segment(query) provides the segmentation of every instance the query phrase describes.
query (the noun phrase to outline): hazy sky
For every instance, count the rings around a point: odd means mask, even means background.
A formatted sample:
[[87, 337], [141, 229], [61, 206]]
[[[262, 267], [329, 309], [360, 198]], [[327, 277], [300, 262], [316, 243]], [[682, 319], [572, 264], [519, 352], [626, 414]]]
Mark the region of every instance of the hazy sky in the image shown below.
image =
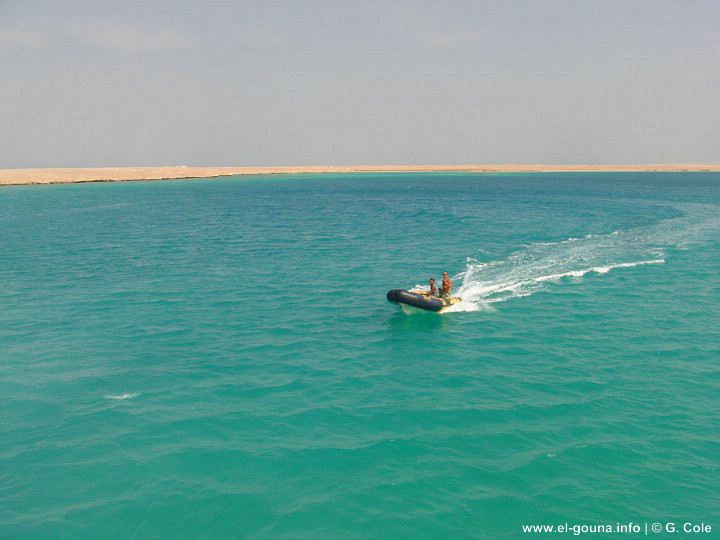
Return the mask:
[[0, 167], [138, 165], [243, 165], [441, 163], [620, 163], [720, 161], [720, 0], [710, 0], [348, 1], [148, 1], [0, 0]]

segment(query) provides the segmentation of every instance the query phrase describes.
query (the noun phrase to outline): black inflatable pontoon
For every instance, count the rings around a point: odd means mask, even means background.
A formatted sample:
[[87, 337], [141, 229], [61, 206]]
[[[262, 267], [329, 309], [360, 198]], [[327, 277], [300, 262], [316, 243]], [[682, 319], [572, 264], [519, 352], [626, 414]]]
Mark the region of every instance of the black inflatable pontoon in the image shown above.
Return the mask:
[[439, 311], [456, 303], [462, 300], [458, 297], [441, 298], [424, 294], [423, 291], [396, 289], [388, 291], [387, 296], [388, 301], [397, 304], [402, 308], [408, 306], [429, 311]]

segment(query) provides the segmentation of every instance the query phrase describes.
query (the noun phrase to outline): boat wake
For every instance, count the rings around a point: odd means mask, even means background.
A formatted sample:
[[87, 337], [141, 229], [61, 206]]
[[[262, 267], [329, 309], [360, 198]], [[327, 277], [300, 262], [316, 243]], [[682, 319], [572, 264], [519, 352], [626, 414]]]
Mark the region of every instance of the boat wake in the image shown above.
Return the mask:
[[654, 225], [606, 234], [589, 234], [580, 238], [570, 238], [555, 242], [545, 242], [530, 244], [502, 260], [486, 261], [468, 258], [466, 268], [454, 278], [460, 285], [456, 292], [464, 301], [449, 308], [445, 312], [492, 310], [492, 304], [546, 290], [551, 284], [566, 279], [578, 280], [589, 273], [604, 274], [615, 269], [665, 263], [668, 249], [686, 249], [693, 245], [704, 242], [712, 236], [716, 237], [720, 228], [720, 213], [717, 205], [688, 204], [675, 207], [684, 213], [680, 217], [664, 220]]

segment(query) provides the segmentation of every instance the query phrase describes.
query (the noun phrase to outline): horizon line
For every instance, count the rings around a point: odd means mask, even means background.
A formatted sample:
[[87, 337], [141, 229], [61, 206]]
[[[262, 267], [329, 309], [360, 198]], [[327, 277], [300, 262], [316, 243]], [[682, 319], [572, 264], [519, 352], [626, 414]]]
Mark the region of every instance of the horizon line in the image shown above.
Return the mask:
[[530, 172], [720, 172], [720, 162], [693, 163], [628, 164], [500, 164], [432, 165], [332, 165], [260, 166], [190, 166], [184, 165], [156, 166], [81, 167], [35, 168], [0, 168], [0, 185], [19, 185], [154, 180], [205, 178], [246, 175], [375, 172], [475, 172], [479, 173]]

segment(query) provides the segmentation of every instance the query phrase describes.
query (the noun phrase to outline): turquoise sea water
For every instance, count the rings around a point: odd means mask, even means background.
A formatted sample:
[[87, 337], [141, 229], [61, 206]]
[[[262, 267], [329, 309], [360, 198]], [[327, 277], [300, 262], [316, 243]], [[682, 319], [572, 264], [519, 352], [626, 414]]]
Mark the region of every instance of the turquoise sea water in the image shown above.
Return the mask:
[[[717, 538], [720, 522], [720, 175], [711, 173], [405, 174], [258, 177], [181, 181], [14, 187], [0, 190], [0, 538], [554, 538], [573, 534], [522, 534], [522, 524], [709, 523], [714, 531], [696, 538]], [[448, 269], [465, 301], [450, 313], [405, 315], [384, 299], [387, 289], [412, 287]]]

